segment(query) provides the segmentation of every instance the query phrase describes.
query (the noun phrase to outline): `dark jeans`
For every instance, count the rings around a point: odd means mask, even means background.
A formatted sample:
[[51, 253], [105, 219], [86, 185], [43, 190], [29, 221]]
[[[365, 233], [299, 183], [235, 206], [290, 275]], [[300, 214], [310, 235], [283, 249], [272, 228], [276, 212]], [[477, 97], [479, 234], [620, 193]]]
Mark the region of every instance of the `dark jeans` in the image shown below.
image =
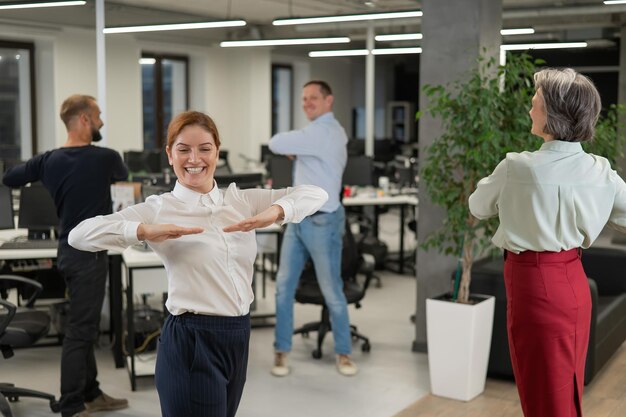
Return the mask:
[[99, 333], [100, 317], [104, 298], [106, 281], [108, 273], [108, 261], [106, 252], [85, 252], [74, 249], [66, 243], [59, 243], [57, 266], [64, 278], [69, 294], [69, 315], [64, 337], [61, 364], [61, 409], [63, 417], [68, 417], [85, 409], [84, 402], [93, 400], [101, 394], [97, 377], [97, 369], [94, 351], [94, 346]]

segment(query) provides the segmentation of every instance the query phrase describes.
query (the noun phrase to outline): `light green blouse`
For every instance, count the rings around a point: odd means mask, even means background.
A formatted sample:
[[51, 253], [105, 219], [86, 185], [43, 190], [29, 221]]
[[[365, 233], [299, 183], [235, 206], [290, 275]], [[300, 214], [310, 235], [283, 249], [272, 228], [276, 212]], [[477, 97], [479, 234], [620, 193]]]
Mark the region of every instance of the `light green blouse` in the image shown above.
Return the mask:
[[469, 207], [472, 214], [480, 220], [499, 215], [500, 225], [492, 240], [495, 245], [516, 253], [527, 250], [540, 251], [559, 251], [580, 247], [587, 248], [592, 244], [607, 223], [618, 230], [626, 233], [626, 184], [611, 167], [607, 159], [584, 152], [580, 144], [555, 140], [544, 143], [537, 152], [509, 153], [490, 175], [479, 182], [476, 191], [469, 197]]

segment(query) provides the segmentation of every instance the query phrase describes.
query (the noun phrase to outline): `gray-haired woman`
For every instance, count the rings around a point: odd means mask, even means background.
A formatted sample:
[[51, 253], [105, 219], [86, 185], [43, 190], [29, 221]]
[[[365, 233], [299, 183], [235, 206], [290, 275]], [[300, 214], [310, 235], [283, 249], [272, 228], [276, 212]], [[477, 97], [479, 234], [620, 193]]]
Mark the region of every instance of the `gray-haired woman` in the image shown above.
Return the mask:
[[563, 417], [582, 416], [581, 402], [591, 314], [591, 302], [588, 282], [580, 261], [581, 248], [589, 248], [607, 223], [626, 233], [626, 184], [611, 168], [607, 159], [584, 152], [580, 142], [591, 140], [601, 107], [600, 97], [593, 83], [586, 77], [567, 68], [541, 70], [534, 75], [536, 91], [530, 112], [532, 123], [531, 133], [542, 138], [544, 142], [539, 150], [533, 152], [509, 153], [490, 175], [479, 182], [476, 190], [469, 198], [470, 212], [481, 219], [499, 215], [500, 225], [493, 239], [494, 244], [504, 249], [506, 259], [504, 272], [507, 295], [507, 324], [511, 359], [523, 411], [526, 417]]

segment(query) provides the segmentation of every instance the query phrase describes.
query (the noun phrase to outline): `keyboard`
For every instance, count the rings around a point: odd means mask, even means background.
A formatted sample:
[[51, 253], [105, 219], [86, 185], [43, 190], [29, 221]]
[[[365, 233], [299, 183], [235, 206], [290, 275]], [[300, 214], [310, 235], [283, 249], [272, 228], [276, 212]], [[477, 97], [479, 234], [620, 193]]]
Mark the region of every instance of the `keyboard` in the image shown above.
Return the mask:
[[43, 239], [41, 240], [23, 240], [7, 241], [3, 242], [0, 246], [0, 250], [29, 249], [56, 249], [58, 246], [58, 240], [48, 239]]

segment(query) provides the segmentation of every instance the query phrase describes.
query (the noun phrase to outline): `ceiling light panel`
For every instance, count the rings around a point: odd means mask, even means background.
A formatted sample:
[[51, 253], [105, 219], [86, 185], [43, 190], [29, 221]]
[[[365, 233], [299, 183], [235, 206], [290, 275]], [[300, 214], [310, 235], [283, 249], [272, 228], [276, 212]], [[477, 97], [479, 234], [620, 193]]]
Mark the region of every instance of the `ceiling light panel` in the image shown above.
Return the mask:
[[311, 38], [289, 39], [259, 40], [224, 41], [220, 43], [220, 47], [241, 47], [264, 46], [278, 46], [301, 45], [324, 44], [349, 43], [351, 38], [347, 37], [332, 37], [330, 38]]
[[209, 22], [187, 23], [173, 24], [151, 25], [138, 26], [116, 27], [106, 28], [102, 31], [106, 34], [126, 33], [145, 32], [159, 31], [182, 30], [205, 29], [220, 28], [246, 26], [246, 22], [243, 20], [234, 20], [230, 21], [217, 21]]
[[312, 24], [344, 22], [390, 19], [421, 17], [423, 15], [422, 11], [415, 10], [413, 11], [378, 13], [374, 13], [350, 15], [328, 16], [301, 18], [277, 19], [273, 21], [273, 25], [277, 26], [290, 25]]
[[68, 6], [81, 6], [86, 4], [86, 1], [60, 1], [56, 2], [46, 2], [30, 3], [26, 3], [0, 4], [0, 10], [18, 9], [35, 8], [59, 7]]

